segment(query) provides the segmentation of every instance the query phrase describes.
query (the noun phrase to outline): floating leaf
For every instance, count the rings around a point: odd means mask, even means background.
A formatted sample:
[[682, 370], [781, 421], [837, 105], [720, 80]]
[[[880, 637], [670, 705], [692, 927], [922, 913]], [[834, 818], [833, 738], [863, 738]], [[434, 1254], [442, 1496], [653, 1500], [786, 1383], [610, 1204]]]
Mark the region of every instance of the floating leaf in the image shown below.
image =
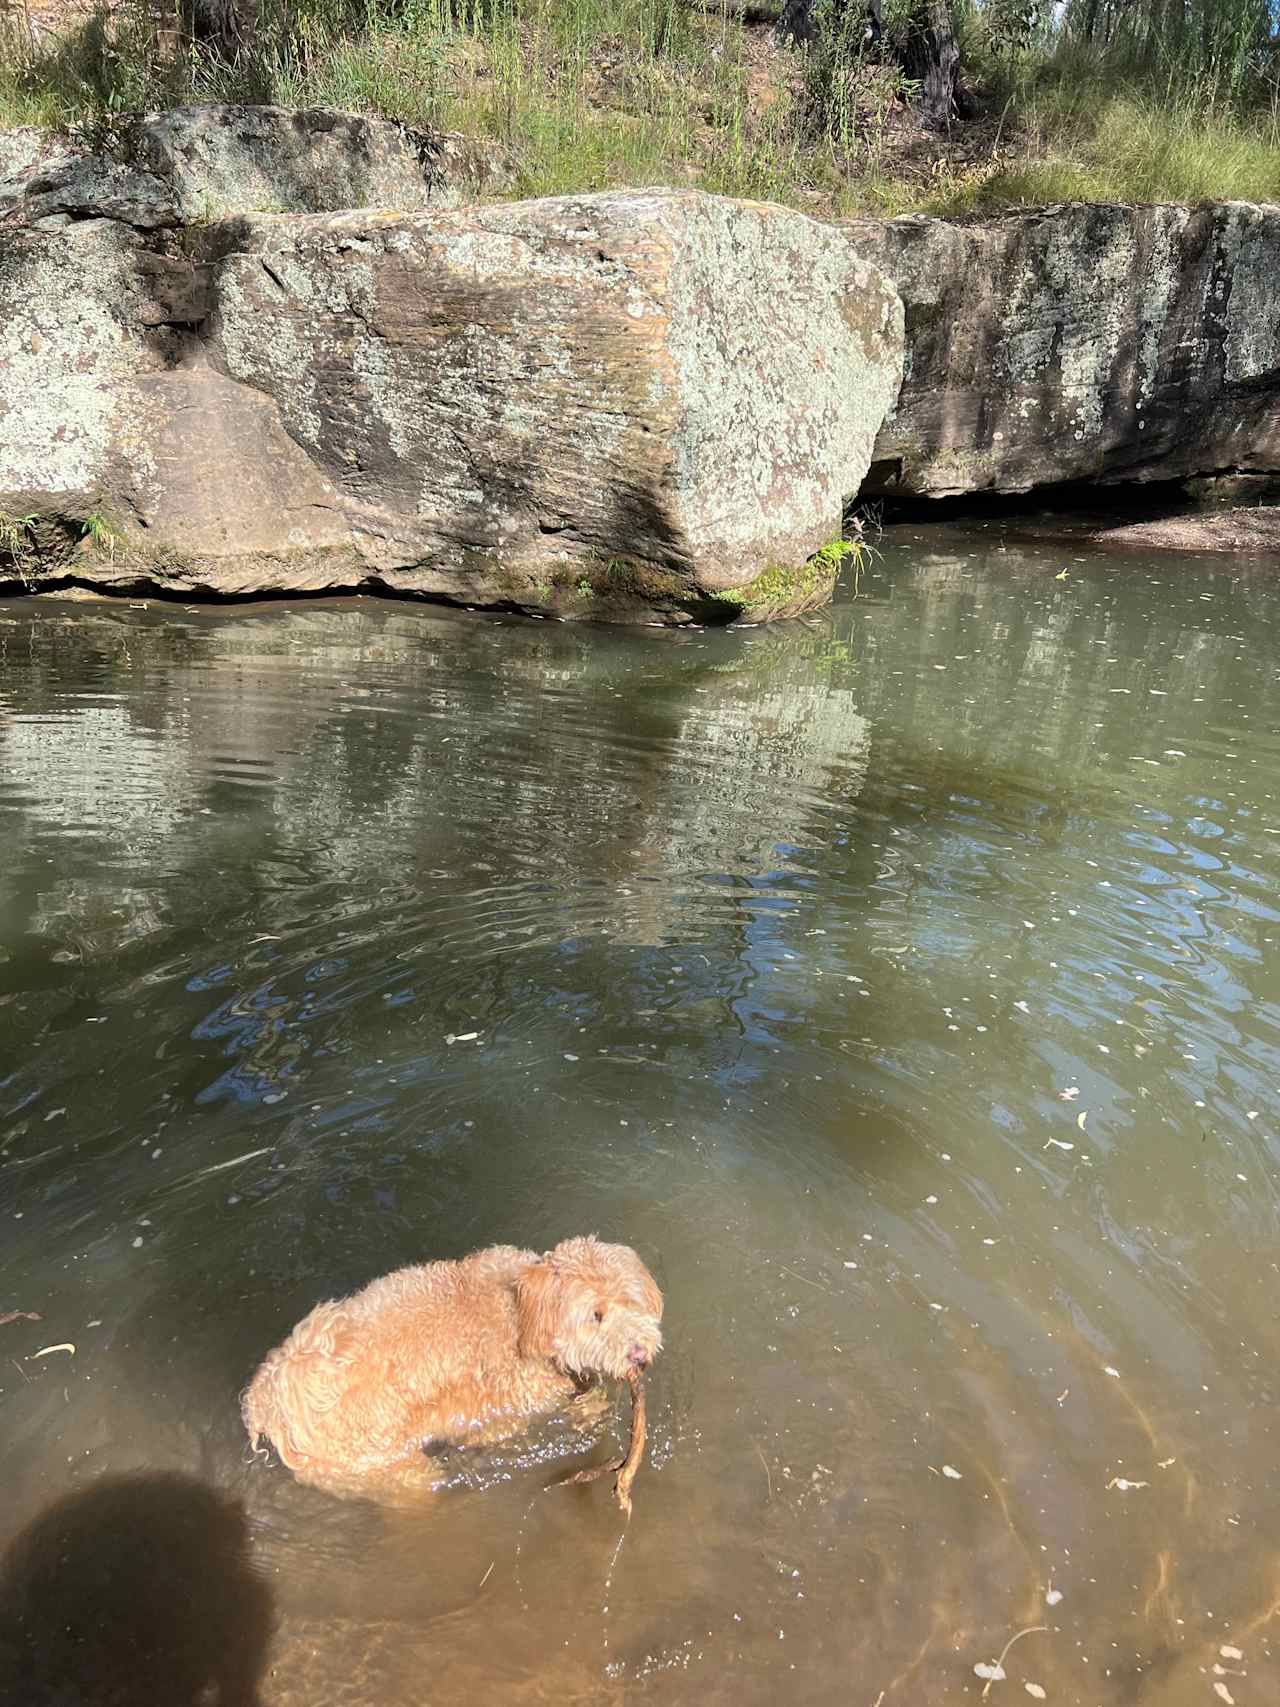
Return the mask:
[[1002, 1665], [998, 1662], [993, 1663], [977, 1662], [974, 1666], [974, 1674], [988, 1682], [1004, 1680], [1007, 1675]]

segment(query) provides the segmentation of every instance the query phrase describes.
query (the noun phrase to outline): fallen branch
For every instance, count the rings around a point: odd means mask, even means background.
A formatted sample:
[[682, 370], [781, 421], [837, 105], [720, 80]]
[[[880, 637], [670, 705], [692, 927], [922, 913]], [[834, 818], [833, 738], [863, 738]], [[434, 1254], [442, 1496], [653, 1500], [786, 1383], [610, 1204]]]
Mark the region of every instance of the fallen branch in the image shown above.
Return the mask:
[[632, 1369], [627, 1376], [633, 1403], [630, 1443], [626, 1455], [621, 1459], [570, 1474], [552, 1485], [563, 1486], [593, 1482], [611, 1473], [617, 1474], [615, 1491], [619, 1505], [628, 1519], [632, 1511], [631, 1489], [643, 1455], [646, 1437], [646, 1403], [643, 1376], [639, 1369]]

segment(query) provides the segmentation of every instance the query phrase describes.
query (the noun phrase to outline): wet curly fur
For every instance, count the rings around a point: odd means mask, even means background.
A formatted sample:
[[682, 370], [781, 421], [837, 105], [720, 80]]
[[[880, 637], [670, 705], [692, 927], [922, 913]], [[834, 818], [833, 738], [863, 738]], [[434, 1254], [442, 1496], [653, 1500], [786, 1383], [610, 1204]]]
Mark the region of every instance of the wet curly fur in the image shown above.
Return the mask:
[[488, 1247], [460, 1261], [411, 1266], [384, 1276], [348, 1298], [318, 1304], [264, 1360], [243, 1396], [243, 1419], [253, 1446], [264, 1436], [299, 1480], [337, 1490], [371, 1488], [376, 1484], [428, 1485], [432, 1477], [423, 1453], [446, 1446], [493, 1442], [519, 1432], [533, 1416], [553, 1411], [573, 1397], [583, 1376], [621, 1377], [648, 1364], [661, 1348], [662, 1294], [634, 1250], [589, 1236], [566, 1240], [542, 1256], [510, 1246]]

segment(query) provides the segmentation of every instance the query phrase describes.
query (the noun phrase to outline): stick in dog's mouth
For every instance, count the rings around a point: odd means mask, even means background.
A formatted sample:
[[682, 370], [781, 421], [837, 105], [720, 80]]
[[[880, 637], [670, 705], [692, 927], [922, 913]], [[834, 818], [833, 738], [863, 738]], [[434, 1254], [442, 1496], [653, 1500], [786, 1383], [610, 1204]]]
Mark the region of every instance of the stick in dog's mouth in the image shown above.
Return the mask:
[[631, 1490], [643, 1456], [646, 1437], [646, 1403], [643, 1373], [641, 1367], [633, 1366], [625, 1376], [632, 1393], [631, 1435], [627, 1452], [623, 1459], [575, 1472], [550, 1485], [559, 1486], [589, 1483], [616, 1471], [615, 1493], [620, 1507], [628, 1519], [632, 1509]]

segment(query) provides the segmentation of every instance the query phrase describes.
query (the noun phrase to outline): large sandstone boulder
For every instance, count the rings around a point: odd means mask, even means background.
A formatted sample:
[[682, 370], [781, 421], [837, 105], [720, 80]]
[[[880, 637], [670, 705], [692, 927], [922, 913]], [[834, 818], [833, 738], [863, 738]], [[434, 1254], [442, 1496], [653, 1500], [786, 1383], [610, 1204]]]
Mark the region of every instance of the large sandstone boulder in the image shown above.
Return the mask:
[[1195, 209], [1164, 206], [1063, 206], [966, 225], [916, 216], [887, 221], [858, 219], [843, 225], [859, 255], [881, 267], [898, 286], [906, 309], [907, 364], [901, 396], [879, 437], [867, 490], [941, 496], [980, 491], [1015, 492], [1052, 482], [1159, 480], [1227, 471], [1273, 471], [1280, 466], [1280, 208], [1223, 202]]
[[[257, 212], [314, 212], [372, 206], [411, 210], [455, 205], [501, 191], [510, 179], [510, 166], [498, 149], [449, 134], [415, 130], [392, 121], [325, 109], [294, 110], [268, 106], [208, 105], [148, 116], [127, 124], [113, 150], [98, 155], [49, 146], [0, 178], [0, 203], [28, 222], [104, 216], [147, 230], [205, 223], [235, 214]], [[14, 133], [16, 141], [0, 154], [21, 157], [26, 133]]]
[[99, 220], [80, 223], [69, 233], [44, 233], [19, 228], [0, 231], [0, 510], [14, 517], [68, 507], [69, 513], [85, 515], [109, 467], [121, 409], [120, 384], [136, 373], [177, 360], [178, 347], [171, 335], [147, 338], [148, 287], [132, 232], [115, 223]]
[[249, 594], [373, 585], [473, 604], [624, 618], [761, 617], [804, 608], [830, 596], [844, 503], [856, 492], [901, 376], [901, 306], [891, 286], [835, 231], [785, 209], [654, 190], [445, 212], [248, 217], [206, 227], [189, 257], [130, 251], [119, 227], [100, 222], [14, 238], [0, 270], [0, 358], [9, 362], [0, 395], [0, 510], [64, 518], [67, 541], [90, 512], [112, 519], [107, 550], [91, 538], [74, 547], [73, 574], [96, 585]]

